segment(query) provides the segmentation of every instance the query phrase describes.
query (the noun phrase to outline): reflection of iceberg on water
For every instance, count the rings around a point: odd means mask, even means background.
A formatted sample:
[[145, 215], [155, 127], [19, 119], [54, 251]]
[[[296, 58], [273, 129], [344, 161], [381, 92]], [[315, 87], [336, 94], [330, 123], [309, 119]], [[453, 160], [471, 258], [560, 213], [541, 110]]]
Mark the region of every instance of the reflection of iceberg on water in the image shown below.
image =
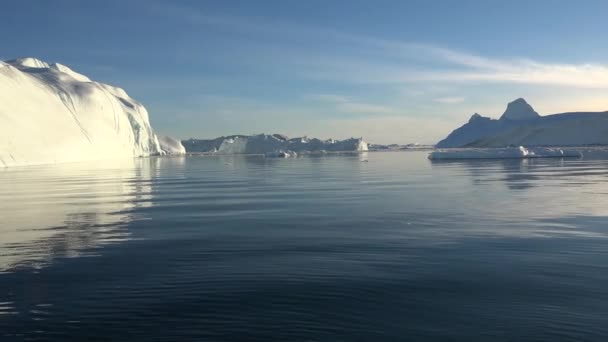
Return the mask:
[[51, 166], [7, 169], [0, 172], [0, 217], [2, 217], [0, 248], [0, 272], [10, 270], [16, 267], [42, 267], [50, 263], [56, 257], [72, 257], [92, 254], [96, 246], [128, 240], [130, 235], [126, 226], [133, 218], [133, 210], [137, 207], [148, 206], [152, 197], [150, 180], [153, 165], [158, 159], [128, 159], [98, 163], [57, 164]]

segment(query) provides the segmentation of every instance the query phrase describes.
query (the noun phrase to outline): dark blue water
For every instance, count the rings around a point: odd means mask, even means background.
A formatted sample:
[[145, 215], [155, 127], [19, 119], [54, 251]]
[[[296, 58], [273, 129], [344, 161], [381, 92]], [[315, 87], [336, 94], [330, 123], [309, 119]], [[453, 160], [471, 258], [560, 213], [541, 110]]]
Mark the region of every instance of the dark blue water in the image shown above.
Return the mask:
[[606, 341], [608, 337], [608, 161], [598, 160], [570, 160], [490, 161], [430, 163], [423, 152], [310, 157], [280, 160], [253, 157], [203, 157], [143, 159], [134, 161], [75, 164], [0, 170], [0, 341], [500, 341]]

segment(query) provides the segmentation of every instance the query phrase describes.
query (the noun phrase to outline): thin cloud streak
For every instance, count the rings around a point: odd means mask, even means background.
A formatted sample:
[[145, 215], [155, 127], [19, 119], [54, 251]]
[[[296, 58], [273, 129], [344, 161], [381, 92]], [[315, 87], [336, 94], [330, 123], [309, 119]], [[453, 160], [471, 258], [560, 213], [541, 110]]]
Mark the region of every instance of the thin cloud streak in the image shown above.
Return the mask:
[[462, 97], [444, 97], [440, 98], [437, 98], [433, 100], [434, 102], [444, 104], [452, 104], [461, 103], [465, 101], [466, 100]]
[[[213, 103], [214, 110], [200, 115], [207, 118], [216, 115], [226, 119], [226, 127], [259, 127], [247, 120], [266, 120], [259, 128], [315, 132], [322, 135], [325, 126], [328, 133], [348, 131], [373, 138], [398, 141], [428, 138], [439, 139], [475, 112], [500, 115], [504, 103], [518, 96], [536, 96], [533, 106], [546, 107], [545, 113], [558, 112], [562, 106], [570, 105], [575, 109], [581, 107], [581, 94], [594, 94], [590, 99], [602, 98], [600, 93], [608, 88], [608, 66], [600, 63], [586, 63], [572, 64], [540, 61], [518, 56], [493, 57], [431, 44], [385, 39], [327, 28], [297, 24], [274, 18], [232, 16], [206, 12], [166, 2], [151, 10], [160, 16], [183, 20], [194, 37], [198, 31], [209, 31], [222, 40], [217, 46], [212, 42], [204, 46], [184, 38], [177, 42], [181, 62], [197, 65], [216, 61], [207, 57], [210, 48], [217, 47], [222, 61], [230, 65], [233, 74], [219, 74], [203, 90], [221, 93], [233, 81], [240, 81], [235, 75], [246, 77], [267, 77], [279, 84], [286, 84], [285, 93], [295, 98], [304, 92], [330, 92], [303, 97], [305, 103], [297, 106], [303, 113], [293, 113], [293, 106], [274, 103], [272, 98], [255, 98], [263, 108], [256, 110], [250, 106], [236, 106], [230, 102]], [[561, 106], [553, 105], [556, 93], [566, 94]], [[602, 102], [596, 102], [589, 109], [602, 108]], [[220, 81], [226, 84], [216, 88]], [[212, 106], [206, 102], [203, 107]]]
[[311, 100], [324, 103], [327, 103], [333, 106], [335, 110], [342, 112], [349, 113], [378, 114], [392, 114], [397, 113], [395, 109], [386, 106], [364, 102], [352, 99], [346, 96], [333, 94], [316, 94], [307, 96]]
[[[301, 73], [303, 77], [313, 77], [344, 82], [380, 84], [423, 82], [477, 83], [499, 83], [534, 84], [588, 88], [608, 88], [608, 66], [590, 63], [584, 64], [563, 64], [545, 63], [524, 58], [497, 59], [429, 44], [397, 41], [343, 32], [334, 29], [311, 27], [273, 20], [266, 20], [229, 16], [212, 15], [174, 4], [164, 3], [156, 9], [165, 15], [170, 14], [187, 19], [192, 25], [212, 26], [248, 34], [255, 32], [262, 34], [268, 39], [277, 41], [284, 54], [290, 56], [288, 63], [303, 64], [312, 64], [313, 70], [304, 67]], [[295, 46], [284, 42], [295, 41], [319, 41], [332, 42], [336, 46], [345, 46], [359, 53], [355, 54], [333, 55], [319, 51], [309, 52], [314, 58], [310, 58], [305, 51], [290, 52]], [[268, 49], [268, 42], [260, 43]], [[431, 63], [437, 66], [419, 66]], [[300, 62], [294, 56], [301, 56]], [[270, 54], [277, 56], [276, 50]]]
[[458, 84], [463, 83], [472, 84], [495, 83], [529, 84], [596, 89], [608, 89], [608, 67], [596, 64], [584, 64], [580, 65], [568, 64], [544, 64], [537, 62], [519, 60], [510, 62], [496, 61], [496, 67], [488, 67], [462, 68], [462, 65], [456, 65], [450, 68], [442, 68], [438, 69], [391, 65], [381, 63], [355, 62], [330, 63], [326, 65], [319, 65], [317, 70], [310, 72], [302, 72], [300, 76], [320, 80], [325, 80], [345, 83], [362, 84], [404, 85], [419, 82], [437, 82]]

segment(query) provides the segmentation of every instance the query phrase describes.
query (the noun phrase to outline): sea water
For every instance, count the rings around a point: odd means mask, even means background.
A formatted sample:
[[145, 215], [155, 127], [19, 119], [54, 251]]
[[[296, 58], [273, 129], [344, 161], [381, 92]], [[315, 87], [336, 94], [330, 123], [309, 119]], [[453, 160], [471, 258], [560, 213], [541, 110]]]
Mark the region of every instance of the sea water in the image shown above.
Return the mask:
[[605, 341], [608, 337], [608, 161], [599, 159], [556, 159], [429, 162], [426, 152], [387, 152], [274, 159], [254, 156], [166, 157], [0, 169], [0, 341], [303, 341], [524, 341]]

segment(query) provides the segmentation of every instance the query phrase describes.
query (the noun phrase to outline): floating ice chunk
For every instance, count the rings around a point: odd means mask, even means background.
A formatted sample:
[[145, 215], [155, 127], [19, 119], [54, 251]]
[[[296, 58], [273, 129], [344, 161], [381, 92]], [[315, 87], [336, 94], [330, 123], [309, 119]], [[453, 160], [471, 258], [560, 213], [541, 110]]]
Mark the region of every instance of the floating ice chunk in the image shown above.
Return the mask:
[[181, 141], [168, 136], [159, 136], [158, 138], [160, 146], [162, 152], [168, 155], [176, 155], [185, 154], [187, 149], [182, 145]]
[[434, 151], [429, 154], [428, 158], [432, 160], [445, 160], [468, 159], [513, 159], [536, 158], [555, 158], [574, 157], [578, 158], [582, 156], [581, 152], [577, 150], [567, 149], [538, 147], [532, 148], [521, 147], [495, 148], [484, 148], [450, 149]]
[[297, 157], [297, 153], [293, 151], [285, 151], [279, 150], [281, 151], [268, 152], [264, 154], [266, 156], [264, 157], [273, 158], [284, 158]]
[[527, 149], [527, 152], [526, 156], [533, 158], [535, 157], [540, 158], [563, 157], [573, 157], [580, 158], [584, 154], [577, 149], [572, 149], [550, 148], [540, 148], [531, 148]]
[[259, 154], [272, 153], [278, 151], [294, 151], [298, 153], [318, 152], [324, 150], [337, 152], [352, 151], [358, 151], [362, 152], [368, 150], [368, 144], [361, 138], [354, 138], [343, 140], [325, 140], [303, 137], [290, 139], [286, 136], [281, 134], [260, 134], [258, 135], [238, 135], [223, 137], [212, 139], [194, 139], [184, 140], [183, 143], [188, 152], [196, 152], [226, 154]]

